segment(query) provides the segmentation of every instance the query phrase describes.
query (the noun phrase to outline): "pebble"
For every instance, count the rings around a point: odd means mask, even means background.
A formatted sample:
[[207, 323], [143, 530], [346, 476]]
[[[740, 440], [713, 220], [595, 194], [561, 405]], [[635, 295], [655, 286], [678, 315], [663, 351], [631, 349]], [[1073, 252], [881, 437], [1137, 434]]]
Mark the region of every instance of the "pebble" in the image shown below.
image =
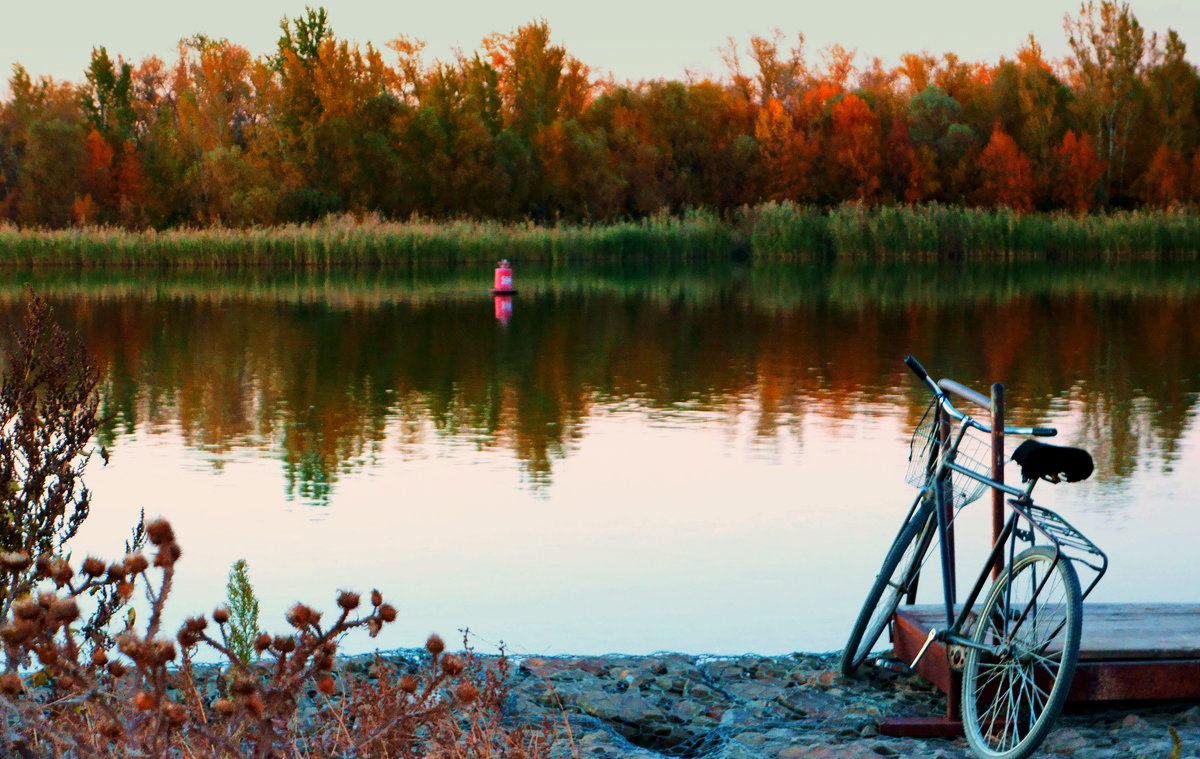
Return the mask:
[[[666, 654], [647, 657], [545, 657], [523, 660], [516, 669], [513, 701], [531, 717], [561, 724], [560, 707], [570, 714], [580, 756], [602, 756], [611, 759], [644, 759], [668, 756], [714, 759], [966, 759], [973, 757], [964, 739], [885, 738], [879, 735], [879, 723], [889, 717], [940, 716], [945, 713], [945, 697], [918, 678], [869, 668], [851, 679], [840, 676], [837, 655], [798, 654], [776, 657], [704, 658]], [[1200, 741], [1200, 706], [1193, 702], [1123, 710], [1092, 710], [1064, 715], [1038, 755], [1082, 759], [1166, 757], [1172, 749], [1169, 727], [1177, 730], [1183, 745], [1182, 759], [1195, 759]]]

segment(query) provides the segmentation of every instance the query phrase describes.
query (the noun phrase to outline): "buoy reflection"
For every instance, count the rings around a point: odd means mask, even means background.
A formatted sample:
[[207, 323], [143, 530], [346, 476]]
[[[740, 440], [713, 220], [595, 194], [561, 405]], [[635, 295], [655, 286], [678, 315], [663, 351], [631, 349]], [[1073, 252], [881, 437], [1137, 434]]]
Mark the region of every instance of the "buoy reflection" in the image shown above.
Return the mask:
[[511, 319], [513, 314], [513, 297], [509, 295], [494, 296], [495, 306], [495, 317], [497, 321], [503, 325], [507, 325]]

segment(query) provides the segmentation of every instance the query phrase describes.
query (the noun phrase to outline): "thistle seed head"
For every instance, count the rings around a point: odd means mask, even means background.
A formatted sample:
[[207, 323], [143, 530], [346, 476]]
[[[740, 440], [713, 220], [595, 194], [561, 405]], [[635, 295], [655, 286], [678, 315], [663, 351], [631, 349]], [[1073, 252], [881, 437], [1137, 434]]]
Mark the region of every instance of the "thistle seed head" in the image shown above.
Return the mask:
[[466, 704], [473, 702], [479, 697], [479, 689], [472, 683], [467, 680], [458, 684], [454, 691], [456, 699], [460, 702]]
[[319, 623], [321, 615], [310, 607], [301, 603], [297, 603], [291, 608], [286, 616], [286, 621], [294, 627], [301, 630]]
[[151, 543], [157, 546], [161, 546], [174, 541], [175, 537], [172, 528], [167, 520], [159, 518], [146, 525], [146, 533]]
[[263, 632], [256, 637], [253, 645], [256, 652], [261, 654], [267, 650], [271, 645], [273, 640], [271, 634]]
[[461, 659], [453, 654], [445, 655], [441, 660], [441, 665], [444, 672], [449, 676], [454, 677], [460, 674], [464, 670], [464, 665]]
[[436, 657], [445, 650], [445, 645], [443, 639], [436, 634], [431, 634], [428, 638], [425, 645], [426, 650]]
[[89, 556], [84, 562], [82, 566], [82, 570], [84, 574], [90, 577], [95, 578], [99, 577], [105, 573], [107, 568], [103, 560], [98, 558]]
[[255, 693], [245, 700], [244, 705], [247, 712], [257, 719], [261, 719], [265, 713], [265, 703], [259, 694]]
[[2, 552], [0, 555], [0, 567], [11, 572], [19, 572], [25, 570], [32, 564], [32, 560], [27, 553], [19, 552]]
[[12, 610], [15, 617], [19, 619], [34, 620], [41, 618], [44, 613], [43, 609], [39, 603], [30, 597], [24, 597], [13, 604]]
[[78, 606], [74, 598], [69, 598], [56, 599], [49, 609], [48, 617], [51, 623], [56, 624], [69, 624], [79, 617], [80, 613]]
[[145, 571], [149, 566], [149, 562], [143, 554], [139, 553], [133, 553], [126, 556], [124, 563], [125, 570], [129, 574], [138, 574]]
[[187, 630], [193, 633], [199, 633], [206, 629], [207, 625], [207, 619], [202, 616], [196, 616], [185, 619], [185, 626]]
[[74, 571], [66, 560], [58, 559], [53, 562], [53, 577], [55, 584], [59, 587], [68, 584], [74, 575]]
[[10, 697], [15, 697], [21, 694], [23, 690], [23, 683], [19, 675], [15, 672], [10, 671], [0, 675], [0, 692]]
[[176, 649], [173, 642], [165, 639], [154, 640], [154, 659], [157, 664], [165, 664], [176, 659]]
[[173, 566], [176, 561], [181, 557], [182, 551], [178, 544], [174, 542], [163, 544], [155, 555], [154, 566], [164, 568]]
[[360, 603], [360, 597], [358, 593], [347, 591], [341, 591], [338, 596], [337, 601], [338, 606], [344, 610], [351, 611], [357, 608]]

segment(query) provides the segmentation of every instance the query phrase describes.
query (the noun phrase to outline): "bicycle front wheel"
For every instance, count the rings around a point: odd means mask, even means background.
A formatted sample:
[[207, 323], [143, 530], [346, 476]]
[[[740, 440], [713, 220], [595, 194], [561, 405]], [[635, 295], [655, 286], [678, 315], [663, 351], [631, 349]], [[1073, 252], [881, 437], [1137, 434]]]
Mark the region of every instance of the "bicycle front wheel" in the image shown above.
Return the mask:
[[892, 545], [859, 613], [842, 655], [841, 673], [848, 676], [854, 673], [865, 661], [905, 595], [912, 589], [936, 531], [936, 521], [930, 501], [922, 500], [914, 509], [909, 519], [902, 527]]
[[992, 653], [968, 646], [962, 678], [962, 710], [964, 730], [969, 744], [976, 755], [988, 759], [1022, 759], [1032, 754], [1049, 733], [1066, 700], [1078, 658], [1081, 632], [1082, 602], [1079, 582], [1072, 563], [1049, 546], [1038, 546], [1025, 550], [1014, 559], [1011, 572], [1003, 571], [993, 585], [977, 617], [970, 641], [991, 647]]

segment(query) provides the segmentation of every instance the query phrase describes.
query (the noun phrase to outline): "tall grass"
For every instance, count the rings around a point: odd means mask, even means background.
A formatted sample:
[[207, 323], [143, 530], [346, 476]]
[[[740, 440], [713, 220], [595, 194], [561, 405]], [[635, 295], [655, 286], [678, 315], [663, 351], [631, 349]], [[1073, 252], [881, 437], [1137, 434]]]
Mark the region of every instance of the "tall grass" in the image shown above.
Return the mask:
[[691, 212], [679, 217], [662, 215], [639, 221], [599, 225], [561, 225], [507, 224], [493, 221], [389, 222], [373, 218], [336, 217], [315, 224], [243, 229], [208, 228], [133, 231], [106, 227], [75, 228], [62, 230], [20, 230], [12, 226], [0, 226], [0, 264], [27, 265], [125, 266], [148, 265], [179, 267], [242, 266], [318, 267], [399, 264], [444, 264], [509, 258], [555, 262], [573, 259], [613, 259], [651, 255], [678, 258], [721, 258], [732, 248], [733, 229], [709, 212]]
[[607, 224], [559, 224], [550, 226], [490, 221], [384, 221], [377, 218], [335, 217], [315, 224], [243, 229], [208, 228], [135, 231], [103, 227], [39, 230], [0, 225], [0, 265], [21, 266], [68, 265], [88, 267], [120, 266], [329, 268], [338, 266], [423, 265], [490, 261], [502, 258], [559, 263], [583, 260], [713, 261], [749, 257], [762, 260], [1093, 258], [1193, 257], [1200, 251], [1200, 214], [1195, 209], [1171, 211], [1126, 211], [1078, 217], [1060, 213], [1019, 214], [1006, 209], [979, 209], [931, 204], [920, 206], [867, 206], [849, 203], [830, 209], [783, 202], [744, 208], [724, 218], [706, 210]]
[[1036, 256], [1124, 258], [1194, 255], [1200, 250], [1200, 215], [1194, 209], [1169, 211], [1152, 210], [1124, 211], [1078, 217], [1062, 213], [1019, 214], [1008, 209], [984, 209], [939, 205], [872, 207], [848, 203], [829, 210], [785, 202], [765, 204], [743, 211], [740, 217], [756, 257], [767, 259], [785, 259], [821, 256], [841, 259], [862, 258], [977, 258], [998, 259]]

